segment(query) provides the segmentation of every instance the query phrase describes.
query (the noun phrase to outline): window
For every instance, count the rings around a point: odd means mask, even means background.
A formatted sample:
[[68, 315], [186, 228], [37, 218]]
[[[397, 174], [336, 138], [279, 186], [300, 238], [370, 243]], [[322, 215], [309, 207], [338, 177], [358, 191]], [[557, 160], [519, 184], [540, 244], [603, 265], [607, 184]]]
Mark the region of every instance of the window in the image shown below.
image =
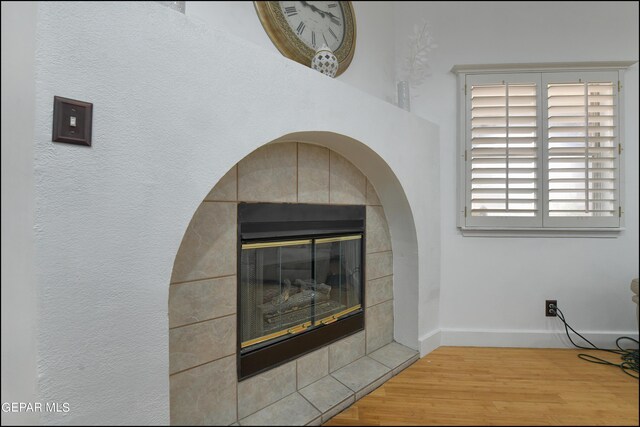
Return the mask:
[[453, 67], [459, 76], [460, 98], [460, 120], [459, 211], [458, 226], [465, 230], [618, 230], [622, 227], [621, 156], [622, 152], [620, 99], [621, 93], [620, 75], [622, 67], [606, 66], [599, 70], [593, 69], [562, 71], [560, 67], [533, 67], [527, 70], [507, 66], [502, 70], [498, 68], [472, 69], [468, 67]]

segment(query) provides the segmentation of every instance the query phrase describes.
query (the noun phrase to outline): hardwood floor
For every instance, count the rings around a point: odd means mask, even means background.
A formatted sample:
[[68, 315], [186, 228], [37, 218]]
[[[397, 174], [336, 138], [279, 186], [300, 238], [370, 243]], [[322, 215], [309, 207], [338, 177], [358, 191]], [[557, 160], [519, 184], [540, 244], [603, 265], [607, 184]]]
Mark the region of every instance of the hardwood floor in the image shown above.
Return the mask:
[[605, 352], [557, 349], [484, 348], [472, 347], [440, 347], [405, 370], [325, 424], [329, 426], [373, 425], [639, 425], [638, 381], [616, 367], [592, 364], [577, 358], [577, 353], [587, 352], [619, 364], [619, 356]]

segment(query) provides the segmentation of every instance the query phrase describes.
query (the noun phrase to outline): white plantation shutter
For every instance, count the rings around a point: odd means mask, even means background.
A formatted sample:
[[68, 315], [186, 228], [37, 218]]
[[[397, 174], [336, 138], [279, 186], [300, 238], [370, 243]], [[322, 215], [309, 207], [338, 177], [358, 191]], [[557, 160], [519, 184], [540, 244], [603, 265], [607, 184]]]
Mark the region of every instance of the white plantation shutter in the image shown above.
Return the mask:
[[467, 75], [467, 141], [466, 145], [467, 187], [467, 226], [542, 226], [542, 215], [540, 211], [542, 186], [540, 170], [541, 156], [541, 121], [539, 112], [540, 98], [540, 74], [502, 75]]
[[619, 202], [618, 115], [617, 110], [618, 72], [583, 72], [579, 73], [560, 73], [546, 74], [543, 78], [543, 87], [547, 92], [544, 98], [545, 156], [546, 165], [544, 202], [547, 208], [544, 221], [545, 226], [567, 227], [619, 227]]

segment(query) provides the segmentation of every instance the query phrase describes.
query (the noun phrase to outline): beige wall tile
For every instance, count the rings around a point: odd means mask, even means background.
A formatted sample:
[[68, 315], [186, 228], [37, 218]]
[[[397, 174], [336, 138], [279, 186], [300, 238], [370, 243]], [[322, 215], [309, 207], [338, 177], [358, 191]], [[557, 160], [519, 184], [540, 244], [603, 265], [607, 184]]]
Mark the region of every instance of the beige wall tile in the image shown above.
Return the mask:
[[376, 191], [373, 186], [369, 180], [367, 180], [367, 188], [366, 193], [367, 205], [381, 205], [381, 203], [378, 196]]
[[365, 295], [366, 301], [366, 307], [368, 307], [393, 299], [393, 275], [377, 279], [369, 280], [367, 282]]
[[366, 177], [348, 160], [342, 156], [332, 151], [330, 154], [330, 204], [358, 204], [362, 205], [366, 203]]
[[297, 142], [283, 143], [270, 144], [260, 148], [239, 162], [238, 167], [238, 197], [239, 201], [256, 202], [297, 202]]
[[333, 372], [364, 356], [365, 354], [365, 332], [362, 331], [334, 343], [329, 346], [329, 371]]
[[366, 338], [366, 353], [369, 354], [374, 351], [393, 341], [393, 302], [392, 300], [367, 308], [365, 318], [365, 325], [367, 333]]
[[227, 276], [227, 277], [177, 284], [170, 286], [169, 293], [169, 327], [172, 328], [228, 315], [236, 313], [237, 304], [236, 293], [237, 287], [236, 276]]
[[170, 376], [170, 419], [171, 425], [228, 425], [237, 420], [236, 403], [236, 356], [230, 356], [175, 375]]
[[238, 383], [238, 416], [241, 419], [266, 407], [271, 404], [296, 391], [296, 361], [293, 361]]
[[298, 203], [329, 203], [329, 151], [327, 148], [309, 144], [300, 143], [298, 146]]
[[366, 255], [366, 280], [371, 280], [386, 276], [393, 274], [393, 256], [391, 251], [386, 252], [380, 252]]
[[329, 374], [329, 364], [328, 347], [325, 347], [297, 359], [297, 386], [298, 390], [320, 379]]
[[236, 353], [236, 315], [229, 316], [169, 330], [170, 366], [170, 374], [203, 364], [210, 361]]
[[237, 164], [225, 174], [209, 193], [205, 198], [205, 201], [237, 201]]
[[187, 229], [176, 257], [171, 281], [172, 283], [205, 279], [236, 274], [236, 251], [237, 231], [236, 227], [237, 207], [236, 203], [216, 202], [204, 202], [198, 208]]
[[367, 253], [382, 252], [391, 250], [391, 241], [387, 223], [382, 206], [366, 206], [366, 233], [366, 247]]

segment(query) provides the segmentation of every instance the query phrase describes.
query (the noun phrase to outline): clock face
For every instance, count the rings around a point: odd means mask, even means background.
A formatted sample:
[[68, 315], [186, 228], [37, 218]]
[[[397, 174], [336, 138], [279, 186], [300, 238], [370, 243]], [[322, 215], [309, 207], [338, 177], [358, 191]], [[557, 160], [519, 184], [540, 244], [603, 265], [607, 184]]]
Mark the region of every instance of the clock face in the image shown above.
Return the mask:
[[325, 44], [332, 50], [340, 63], [336, 75], [339, 75], [347, 69], [353, 57], [356, 44], [356, 24], [352, 1], [254, 1], [254, 6], [261, 23], [271, 40], [279, 51], [285, 56], [303, 65], [310, 66], [316, 51]]
[[332, 51], [336, 52], [343, 42], [345, 31], [344, 13], [340, 1], [280, 1], [279, 4], [283, 15], [287, 23], [296, 36], [306, 45], [314, 51], [326, 44]]

